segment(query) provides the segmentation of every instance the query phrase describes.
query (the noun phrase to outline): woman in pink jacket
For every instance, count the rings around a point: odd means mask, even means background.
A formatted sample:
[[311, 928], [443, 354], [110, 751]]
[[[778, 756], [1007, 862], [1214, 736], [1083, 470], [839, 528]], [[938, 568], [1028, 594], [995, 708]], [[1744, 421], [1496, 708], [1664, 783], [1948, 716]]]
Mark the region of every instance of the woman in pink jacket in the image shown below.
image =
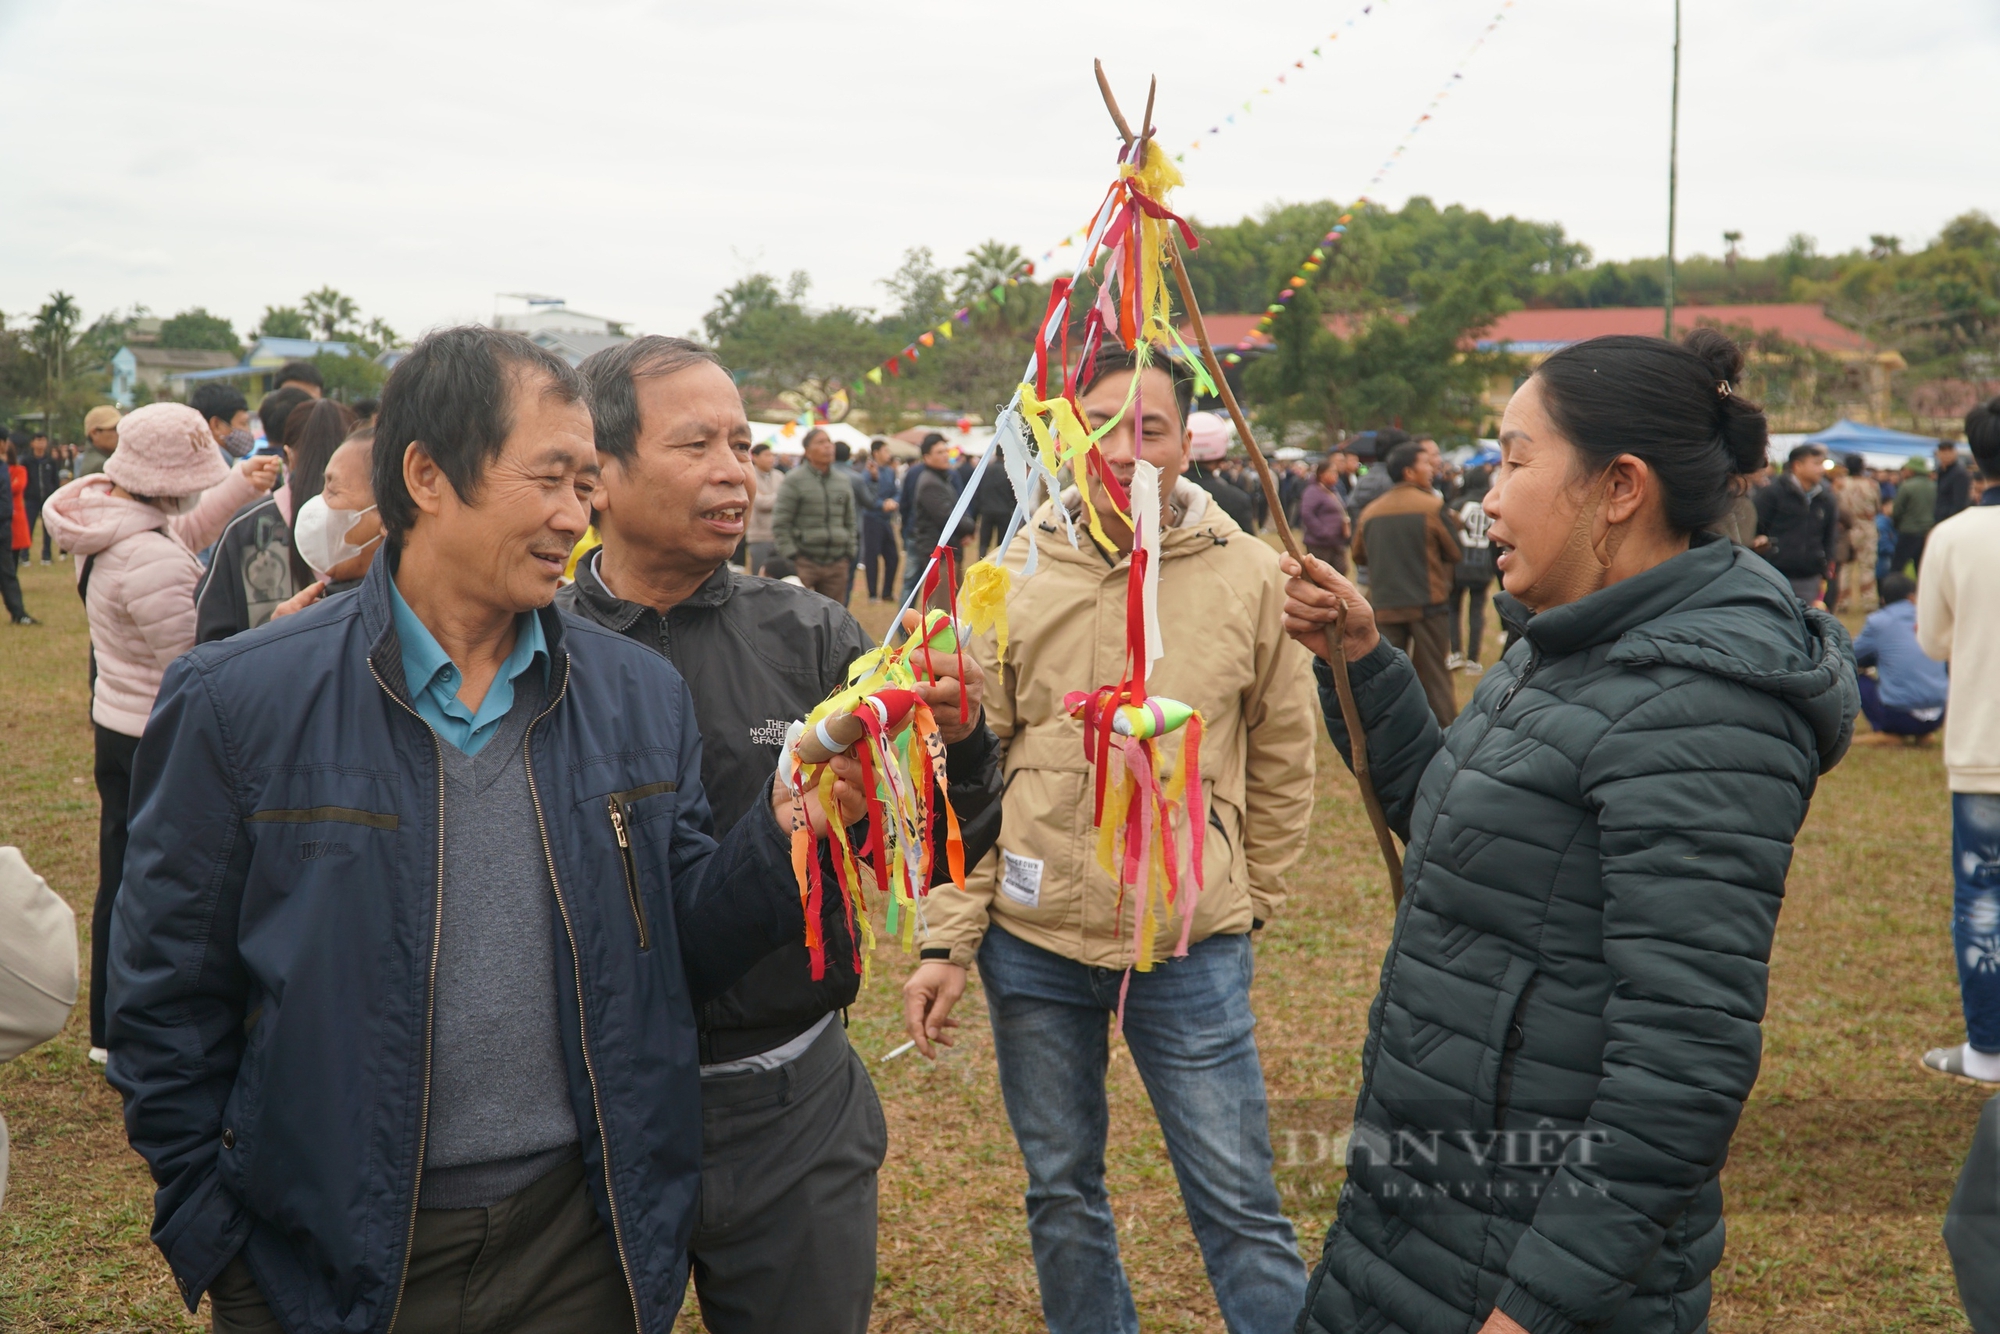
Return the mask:
[[53, 493], [43, 511], [50, 533], [78, 559], [79, 590], [85, 598], [94, 660], [92, 720], [95, 725], [95, 779], [100, 798], [100, 880], [93, 913], [90, 1016], [92, 1059], [105, 1060], [104, 985], [111, 915], [125, 859], [127, 814], [134, 756], [166, 666], [196, 644], [195, 591], [204, 567], [195, 553], [214, 541], [235, 511], [276, 482], [279, 463], [275, 455], [246, 459], [230, 469], [200, 413], [183, 404], [159, 403], [139, 408], [119, 422], [119, 446], [99, 474], [76, 479]]

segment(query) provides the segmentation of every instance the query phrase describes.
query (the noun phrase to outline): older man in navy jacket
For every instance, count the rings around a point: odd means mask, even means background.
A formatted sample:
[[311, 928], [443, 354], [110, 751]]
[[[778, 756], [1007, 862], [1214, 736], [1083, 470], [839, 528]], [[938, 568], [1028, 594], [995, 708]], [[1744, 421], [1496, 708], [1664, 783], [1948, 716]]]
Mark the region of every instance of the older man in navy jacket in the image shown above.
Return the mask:
[[782, 788], [717, 843], [701, 782], [701, 738], [684, 682], [659, 654], [548, 607], [570, 549], [585, 527], [598, 464], [582, 383], [567, 365], [516, 335], [464, 327], [428, 336], [399, 364], [385, 388], [375, 444], [375, 492], [388, 543], [360, 588], [250, 633], [199, 648], [170, 667], [137, 758], [127, 872], [113, 926], [109, 1078], [125, 1095], [128, 1133], [158, 1182], [154, 1234], [191, 1309], [207, 1290], [218, 1331], [669, 1330], [682, 1299], [702, 1137], [694, 1008], [803, 928], [790, 861], [791, 808]]

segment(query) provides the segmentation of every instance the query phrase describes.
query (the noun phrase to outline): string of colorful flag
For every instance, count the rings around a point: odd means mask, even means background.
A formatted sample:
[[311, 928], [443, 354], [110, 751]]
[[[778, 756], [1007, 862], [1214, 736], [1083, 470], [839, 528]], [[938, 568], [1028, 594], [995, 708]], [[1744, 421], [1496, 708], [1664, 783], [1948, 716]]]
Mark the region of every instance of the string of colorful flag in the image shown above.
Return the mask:
[[[1058, 253], [1087, 241], [1087, 228], [1076, 229], [1041, 254], [1038, 261], [1023, 259], [982, 294], [969, 301], [888, 358], [816, 405], [819, 416], [843, 412], [849, 402], [861, 396], [869, 386], [880, 386], [885, 376], [898, 377], [906, 363], [914, 363], [941, 340], [953, 339], [956, 325], [968, 324], [973, 314], [1006, 302], [1008, 290], [1017, 287], [1022, 279], [1033, 277], [1039, 265], [1052, 265]], [[1231, 112], [1173, 156], [1176, 162], [1184, 162], [1186, 152], [1200, 149], [1206, 140], [1235, 125], [1239, 116], [1253, 113], [1257, 98], [1271, 96], [1295, 74], [1307, 68], [1306, 59], [1324, 59], [1325, 49], [1375, 11], [1386, 8], [1393, 0], [1369, 0], [1360, 9], [1240, 104], [1239, 110]]]
[[1238, 115], [1252, 115], [1256, 106], [1256, 98], [1271, 96], [1295, 74], [1306, 69], [1306, 58], [1322, 59], [1324, 50], [1363, 19], [1378, 9], [1386, 8], [1392, 0], [1371, 0], [1302, 56], [1258, 89], [1253, 96], [1242, 101], [1237, 111], [1232, 111], [1173, 156], [1176, 163], [1184, 162], [1186, 153], [1200, 149], [1208, 139], [1217, 136], [1236, 123]]
[[1328, 263], [1344, 239], [1356, 213], [1363, 209], [1407, 150], [1417, 133], [1427, 124], [1462, 79], [1469, 64], [1514, 6], [1515, 0], [1506, 0], [1460, 59], [1456, 67], [1383, 162], [1354, 201], [1310, 253], [1258, 319], [1253, 331], [1238, 341], [1235, 351], [1225, 354], [1222, 360], [1232, 365], [1242, 362], [1242, 353], [1251, 349], [1260, 337], [1267, 337], [1276, 317], [1286, 309], [1297, 292], [1307, 286]]

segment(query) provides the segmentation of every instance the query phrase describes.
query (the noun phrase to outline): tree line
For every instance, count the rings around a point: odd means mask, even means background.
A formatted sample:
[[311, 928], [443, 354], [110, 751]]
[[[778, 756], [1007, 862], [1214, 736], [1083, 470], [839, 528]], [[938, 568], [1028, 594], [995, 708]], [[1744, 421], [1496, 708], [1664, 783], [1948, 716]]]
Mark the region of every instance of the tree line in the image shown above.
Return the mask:
[[[1357, 206], [1343, 242], [1274, 324], [1275, 350], [1243, 365], [1240, 386], [1262, 425], [1310, 427], [1333, 435], [1389, 422], [1462, 440], [1491, 427], [1482, 398], [1491, 378], [1520, 368], [1502, 354], [1462, 352], [1466, 337], [1511, 308], [1658, 305], [1664, 295], [1665, 257], [1600, 262], [1557, 223], [1515, 218], [1414, 197], [1401, 208]], [[737, 376], [754, 407], [811, 408], [893, 357], [897, 367], [859, 397], [872, 425], [893, 428], [936, 406], [988, 417], [1011, 396], [1047, 299], [1049, 274], [1031, 271], [1017, 246], [989, 239], [947, 265], [926, 246], [908, 249], [874, 305], [816, 305], [809, 273], [751, 272], [717, 293], [696, 332]], [[1803, 234], [1761, 258], [1742, 254], [1740, 233], [1724, 233], [1721, 253], [1683, 258], [1676, 268], [1677, 299], [1686, 306], [1809, 301], [1909, 363], [1895, 383], [1893, 408], [1917, 418], [1950, 394], [2000, 382], [2000, 223], [1968, 211], [1918, 247], [1886, 234], [1843, 254], [1824, 254]], [[146, 309], [108, 313], [85, 327], [73, 298], [58, 291], [32, 317], [0, 321], [0, 407], [14, 413], [45, 409], [60, 429], [74, 424], [108, 389], [109, 361]], [[1261, 312], [1347, 207], [1325, 200], [1278, 205], [1228, 224], [1194, 223], [1203, 243], [1189, 258], [1190, 279], [1206, 312]], [[346, 339], [370, 354], [396, 342], [395, 332], [339, 291], [326, 286], [289, 305], [267, 306], [256, 327], [240, 338], [229, 321], [197, 305], [161, 322], [157, 345], [241, 353], [257, 335]], [[1753, 344], [1752, 388], [1794, 416], [1832, 415], [1841, 367], [1817, 350], [1740, 330]], [[382, 374], [369, 358], [320, 358], [331, 388], [351, 396], [373, 391]], [[897, 354], [927, 332], [933, 340], [913, 362]], [[1071, 310], [1087, 310], [1094, 280], [1087, 273]]]
[[[58, 290], [32, 314], [13, 318], [0, 311], [0, 418], [8, 423], [37, 412], [57, 440], [80, 440], [83, 415], [109, 398], [113, 357], [153, 315], [143, 303], [104, 313], [86, 325], [74, 296]], [[160, 320], [149, 347], [221, 352], [240, 358], [259, 337], [287, 337], [351, 343], [362, 355], [348, 358], [324, 353], [315, 358], [331, 395], [348, 400], [376, 393], [386, 375], [373, 356], [399, 342], [395, 331], [379, 317], [365, 317], [356, 301], [328, 285], [287, 306], [266, 306], [259, 322], [239, 338], [232, 322], [197, 305]], [[142, 383], [136, 390], [139, 403], [152, 401], [153, 391]]]

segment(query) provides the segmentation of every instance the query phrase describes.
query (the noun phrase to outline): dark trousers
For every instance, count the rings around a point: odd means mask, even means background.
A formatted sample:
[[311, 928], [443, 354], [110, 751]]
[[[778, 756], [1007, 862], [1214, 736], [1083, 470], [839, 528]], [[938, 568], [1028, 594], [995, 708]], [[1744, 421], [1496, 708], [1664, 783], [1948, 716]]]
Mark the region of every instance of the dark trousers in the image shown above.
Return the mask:
[[[634, 1309], [614, 1244], [586, 1190], [580, 1156], [573, 1156], [518, 1193], [484, 1209], [418, 1210], [397, 1328], [398, 1334], [565, 1334], [636, 1329]], [[209, 1288], [214, 1334], [279, 1334], [280, 1329], [240, 1253]]]
[[1863, 672], [1856, 675], [1863, 714], [1876, 732], [1902, 736], [1924, 736], [1943, 726], [1944, 712], [1942, 708], [1924, 711], [1935, 716], [1921, 716], [1909, 710], [1887, 705], [1881, 701], [1879, 680]]
[[885, 521], [871, 519], [864, 522], [862, 533], [861, 558], [870, 600], [880, 597], [892, 599], [896, 596], [898, 571], [900, 566], [900, 540], [894, 526]]
[[1907, 569], [1914, 573], [1920, 566], [1928, 532], [1904, 533], [1898, 532], [1890, 568], [1894, 572], [1902, 572]]
[[1349, 575], [1348, 550], [1347, 545], [1329, 546], [1308, 543], [1305, 548], [1309, 554], [1322, 561], [1344, 576]]
[[1007, 525], [1011, 516], [1011, 512], [1007, 514], [982, 514], [979, 520], [977, 541], [979, 554], [983, 557], [1004, 536]]
[[845, 607], [851, 591], [853, 564], [851, 560], [820, 562], [800, 556], [793, 560], [795, 573], [802, 584]]
[[20, 586], [16, 572], [17, 553], [9, 549], [0, 550], [0, 600], [4, 600], [7, 615], [12, 620], [18, 621], [27, 616]]
[[1434, 714], [1441, 726], [1449, 726], [1458, 711], [1454, 678], [1448, 665], [1449, 641], [1447, 608], [1441, 604], [1434, 608], [1427, 608], [1419, 620], [1379, 624], [1380, 632], [1393, 648], [1401, 649], [1410, 657]]
[[[1486, 609], [1491, 580], [1475, 585], [1455, 584], [1452, 591], [1449, 630], [1451, 651], [1461, 653], [1471, 662], [1479, 662], [1482, 651]], [[1464, 635], [1461, 639], [1461, 607], [1464, 614]]]
[[836, 1018], [800, 1057], [774, 1070], [702, 1079], [704, 1134], [700, 1215], [690, 1247], [692, 1275], [703, 1323], [712, 1334], [784, 1331], [788, 1334], [864, 1334], [871, 1313], [877, 1254], [877, 1175], [888, 1145], [885, 1119], [869, 1075]]
[[100, 801], [99, 859], [100, 875], [92, 916], [90, 996], [89, 1001], [90, 1042], [93, 1047], [107, 1048], [105, 1008], [109, 943], [113, 911], [122, 875], [128, 840], [127, 820], [130, 800], [133, 763], [139, 740], [94, 724], [95, 740], [94, 778]]
[[[42, 498], [30, 498], [25, 503], [30, 539], [29, 549], [32, 553], [34, 529], [41, 515], [44, 502]], [[42, 560], [46, 563], [52, 560], [52, 538], [46, 523], [42, 523]]]

